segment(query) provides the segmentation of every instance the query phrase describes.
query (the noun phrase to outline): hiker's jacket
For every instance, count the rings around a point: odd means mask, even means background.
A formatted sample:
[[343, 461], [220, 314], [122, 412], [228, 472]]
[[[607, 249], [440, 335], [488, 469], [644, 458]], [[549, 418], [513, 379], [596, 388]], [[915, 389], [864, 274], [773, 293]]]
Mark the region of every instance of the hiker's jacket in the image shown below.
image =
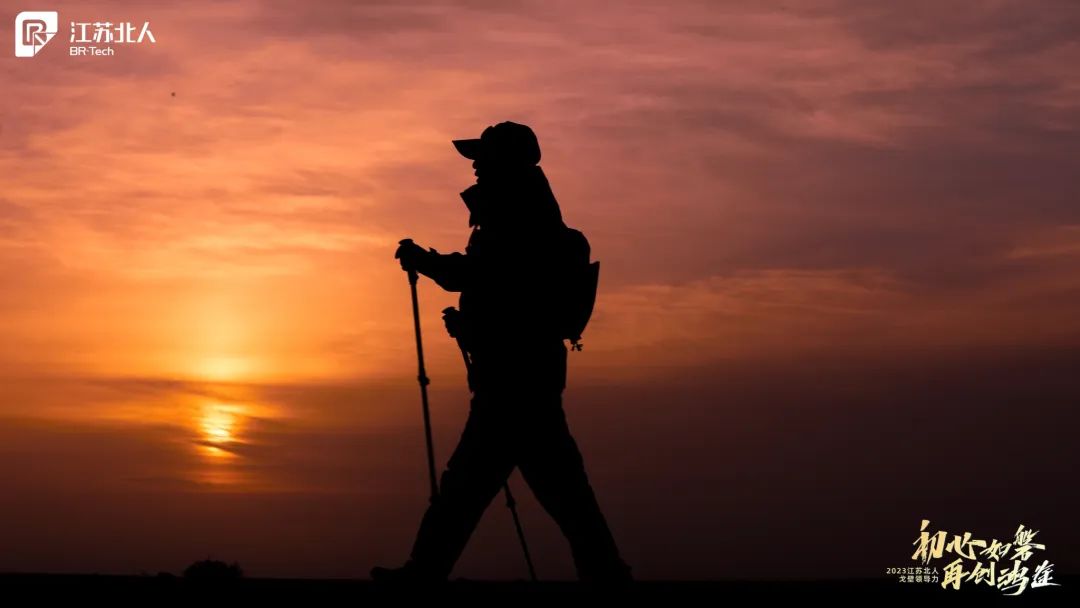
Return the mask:
[[[473, 361], [471, 380], [476, 391], [503, 388], [526, 391], [557, 392], [565, 389], [567, 352], [564, 342], [564, 312], [568, 288], [567, 281], [574, 271], [587, 266], [590, 252], [588, 242], [580, 232], [567, 228], [556, 214], [557, 221], [535, 221], [535, 216], [525, 212], [504, 223], [473, 229], [465, 253], [429, 253], [418, 260], [417, 270], [449, 291], [460, 292], [461, 337]], [[528, 200], [499, 200], [496, 204], [526, 208], [536, 202]]]

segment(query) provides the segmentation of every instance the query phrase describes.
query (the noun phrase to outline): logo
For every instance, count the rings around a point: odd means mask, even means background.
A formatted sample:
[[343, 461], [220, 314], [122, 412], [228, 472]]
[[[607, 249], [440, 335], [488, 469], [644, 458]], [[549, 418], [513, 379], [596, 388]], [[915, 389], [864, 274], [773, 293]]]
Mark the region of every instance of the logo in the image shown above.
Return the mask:
[[26, 11], [18, 14], [15, 21], [15, 57], [33, 57], [58, 33], [58, 13], [54, 11]]
[[933, 533], [929, 531], [930, 521], [923, 519], [920, 526], [920, 534], [911, 545], [918, 547], [910, 559], [922, 564], [912, 567], [894, 567], [885, 569], [887, 575], [899, 575], [899, 582], [941, 585], [943, 589], [979, 588], [983, 586], [996, 589], [1006, 595], [1019, 595], [1026, 590], [1061, 586], [1054, 581], [1054, 564], [1042, 556], [1047, 544], [1033, 542], [1040, 532], [1020, 524], [1012, 535], [1003, 541], [996, 538], [975, 538], [971, 532], [950, 535], [943, 529]]

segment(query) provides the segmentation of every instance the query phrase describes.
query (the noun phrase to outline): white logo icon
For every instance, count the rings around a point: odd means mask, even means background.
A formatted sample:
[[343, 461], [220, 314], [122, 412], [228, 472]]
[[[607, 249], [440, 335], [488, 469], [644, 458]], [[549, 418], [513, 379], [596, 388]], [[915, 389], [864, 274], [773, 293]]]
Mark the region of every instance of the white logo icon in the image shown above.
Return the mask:
[[27, 11], [17, 14], [15, 22], [15, 57], [33, 57], [55, 36], [58, 30], [58, 13], [54, 11]]

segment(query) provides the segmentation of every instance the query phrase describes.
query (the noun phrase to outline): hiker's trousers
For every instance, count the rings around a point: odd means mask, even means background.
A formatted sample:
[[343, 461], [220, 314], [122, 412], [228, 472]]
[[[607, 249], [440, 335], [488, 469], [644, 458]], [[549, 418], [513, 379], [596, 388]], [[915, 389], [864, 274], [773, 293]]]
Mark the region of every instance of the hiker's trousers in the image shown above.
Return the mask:
[[540, 504], [555, 521], [568, 540], [579, 577], [583, 580], [626, 579], [630, 571], [621, 560], [614, 540], [586, 475], [582, 457], [567, 425], [560, 392], [541, 396], [499, 391], [478, 391], [473, 398], [469, 416], [460, 440], [441, 477], [439, 497], [430, 505], [423, 518], [411, 556], [415, 565], [440, 578], [448, 576], [487, 507], [502, 488], [514, 468], [518, 468]]

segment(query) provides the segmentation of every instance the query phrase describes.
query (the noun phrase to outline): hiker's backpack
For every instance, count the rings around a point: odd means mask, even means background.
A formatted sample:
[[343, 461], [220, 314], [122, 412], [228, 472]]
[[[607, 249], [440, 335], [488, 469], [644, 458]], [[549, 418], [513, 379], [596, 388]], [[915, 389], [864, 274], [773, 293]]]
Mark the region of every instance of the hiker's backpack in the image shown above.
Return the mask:
[[582, 350], [581, 338], [594, 309], [598, 285], [599, 262], [590, 262], [590, 247], [588, 241], [580, 231], [567, 227], [564, 236], [567, 255], [566, 259], [565, 278], [563, 285], [564, 292], [560, 298], [560, 328], [563, 338], [570, 341], [572, 350]]

